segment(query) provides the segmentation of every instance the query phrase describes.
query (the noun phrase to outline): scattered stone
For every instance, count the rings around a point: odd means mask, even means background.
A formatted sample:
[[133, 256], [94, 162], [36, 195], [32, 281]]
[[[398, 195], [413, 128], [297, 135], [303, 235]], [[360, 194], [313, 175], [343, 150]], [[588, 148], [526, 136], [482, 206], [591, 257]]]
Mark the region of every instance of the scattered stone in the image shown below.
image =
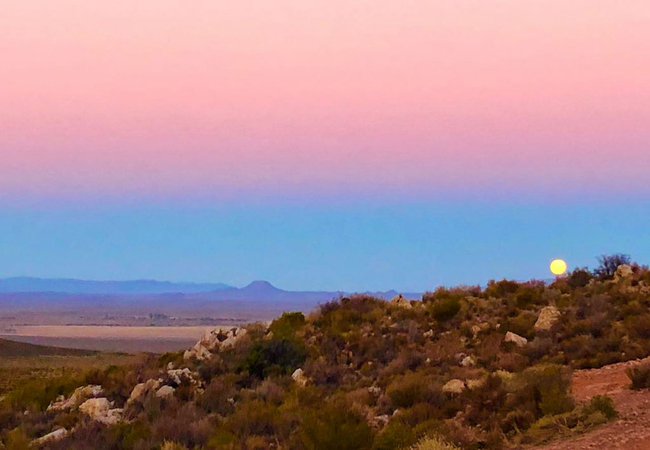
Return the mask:
[[533, 328], [537, 331], [550, 331], [552, 327], [560, 318], [561, 314], [557, 308], [553, 306], [546, 306], [541, 310], [538, 318]]
[[390, 303], [393, 305], [406, 309], [412, 309], [412, 306], [410, 302], [400, 294], [399, 295], [393, 298]]
[[165, 399], [173, 396], [175, 391], [175, 388], [166, 385], [159, 388], [155, 395], [157, 398], [161, 398]]
[[53, 431], [39, 438], [32, 441], [32, 444], [38, 446], [43, 444], [56, 442], [66, 437], [69, 433], [67, 429], [63, 428], [58, 429]]
[[184, 359], [187, 360], [194, 358], [199, 360], [203, 360], [211, 358], [212, 352], [218, 349], [223, 349], [231, 347], [244, 336], [245, 336], [247, 332], [245, 328], [235, 327], [227, 331], [224, 331], [220, 329], [216, 329], [206, 333], [193, 347], [184, 353]]
[[435, 332], [431, 329], [428, 331], [423, 333], [423, 336], [428, 338], [433, 337], [434, 333]]
[[309, 378], [304, 375], [304, 372], [300, 367], [293, 372], [292, 377], [292, 378], [299, 386], [304, 387], [311, 381]]
[[47, 411], [61, 411], [74, 408], [87, 399], [101, 395], [103, 391], [101, 386], [97, 385], [87, 385], [76, 389], [67, 400], [64, 396], [60, 396], [48, 406]]
[[467, 356], [460, 361], [460, 365], [463, 367], [468, 367], [473, 366], [475, 365], [475, 361], [473, 357], [471, 356]]
[[106, 398], [93, 398], [88, 400], [87, 400], [79, 406], [79, 411], [89, 416], [92, 420], [109, 425], [114, 425], [122, 420], [123, 409], [119, 408], [113, 408], [113, 402], [111, 402]]
[[518, 347], [522, 347], [526, 345], [528, 341], [527, 340], [527, 339], [523, 337], [509, 331], [508, 331], [505, 336], [504, 342], [510, 342], [515, 343]]
[[379, 430], [383, 428], [387, 425], [390, 420], [390, 416], [386, 414], [377, 416], [371, 418], [369, 422], [370, 426], [377, 430]]
[[375, 396], [379, 396], [381, 393], [381, 388], [377, 386], [372, 386], [368, 388], [368, 392], [373, 395]]
[[466, 385], [464, 381], [457, 379], [452, 379], [445, 384], [442, 388], [443, 392], [458, 394], [462, 393], [466, 387]]

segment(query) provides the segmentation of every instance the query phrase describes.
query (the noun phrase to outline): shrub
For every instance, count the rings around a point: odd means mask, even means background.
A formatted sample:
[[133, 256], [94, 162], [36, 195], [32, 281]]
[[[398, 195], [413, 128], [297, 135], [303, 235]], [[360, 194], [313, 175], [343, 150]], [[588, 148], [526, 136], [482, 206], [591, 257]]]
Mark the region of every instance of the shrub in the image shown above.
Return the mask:
[[302, 444], [307, 450], [328, 450], [332, 449], [345, 450], [370, 449], [373, 444], [373, 433], [364, 417], [342, 405], [327, 405], [317, 410], [306, 411], [303, 415], [303, 421], [300, 433]]
[[573, 289], [586, 287], [593, 277], [592, 273], [586, 268], [576, 268], [568, 275], [567, 280], [567, 284]]
[[594, 274], [602, 279], [608, 279], [613, 277], [616, 272], [617, 268], [621, 265], [627, 265], [631, 264], [631, 259], [629, 255], [622, 254], [618, 254], [604, 255], [598, 257], [599, 266], [594, 270]]
[[386, 390], [386, 393], [391, 401], [391, 405], [394, 409], [399, 408], [407, 408], [419, 402], [426, 401], [429, 399], [430, 395], [427, 379], [421, 375], [410, 372], [396, 377]]
[[597, 412], [602, 414], [607, 420], [611, 420], [618, 417], [618, 413], [615, 407], [613, 400], [609, 396], [605, 395], [597, 395], [592, 398], [586, 406], [582, 409], [585, 414], [592, 414]]
[[632, 383], [631, 388], [637, 390], [643, 389], [650, 388], [650, 364], [646, 363], [638, 366], [629, 368], [626, 370], [626, 374], [630, 379]]
[[560, 414], [571, 411], [574, 406], [574, 402], [569, 393], [570, 385], [570, 374], [565, 367], [553, 364], [547, 364], [545, 365], [535, 366], [523, 372], [523, 376], [526, 383], [524, 390], [531, 394], [541, 415], [553, 415]]
[[254, 344], [249, 351], [242, 365], [242, 369], [252, 375], [262, 379], [272, 374], [289, 374], [305, 361], [306, 357], [306, 352], [304, 348], [298, 344], [287, 339], [273, 339], [269, 341], [261, 341]]
[[413, 446], [412, 445], [411, 450], [461, 450], [454, 445], [447, 443], [436, 437], [429, 437], [423, 439]]
[[428, 292], [423, 295], [423, 302], [428, 304], [428, 309], [436, 320], [440, 322], [444, 322], [453, 318], [461, 310], [461, 304], [462, 292], [450, 290], [443, 288], [439, 288], [433, 293]]
[[305, 316], [300, 312], [284, 312], [282, 316], [274, 320], [269, 327], [269, 331], [273, 333], [273, 337], [279, 339], [289, 339], [293, 338], [296, 332], [305, 325]]

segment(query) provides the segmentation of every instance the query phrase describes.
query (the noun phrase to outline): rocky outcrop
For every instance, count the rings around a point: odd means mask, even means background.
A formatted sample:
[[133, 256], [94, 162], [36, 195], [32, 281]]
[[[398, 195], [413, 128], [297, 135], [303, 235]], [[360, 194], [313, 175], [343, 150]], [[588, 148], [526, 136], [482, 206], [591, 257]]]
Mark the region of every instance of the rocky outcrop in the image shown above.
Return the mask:
[[224, 349], [232, 346], [244, 336], [246, 335], [246, 328], [243, 328], [236, 327], [226, 331], [220, 329], [216, 329], [206, 333], [193, 347], [184, 353], [184, 359], [187, 360], [194, 358], [199, 360], [203, 360], [211, 358], [213, 352], [219, 349]]
[[167, 375], [170, 382], [177, 385], [182, 385], [183, 381], [187, 381], [191, 384], [198, 384], [197, 378], [195, 377], [195, 373], [188, 368], [184, 368], [182, 369], [172, 369], [167, 371]]
[[63, 428], [58, 429], [53, 431], [39, 438], [32, 441], [32, 446], [40, 446], [45, 444], [50, 443], [56, 442], [66, 437], [69, 433], [67, 429]]
[[144, 383], [137, 384], [133, 389], [128, 400], [127, 401], [127, 405], [137, 403], [141, 403], [147, 394], [154, 391], [158, 389], [161, 384], [161, 380], [150, 379]]
[[48, 406], [47, 411], [61, 411], [71, 409], [77, 406], [87, 399], [101, 395], [103, 391], [101, 386], [97, 385], [87, 385], [76, 389], [67, 400], [64, 396], [60, 396]]
[[505, 336], [504, 342], [511, 342], [518, 346], [518, 347], [522, 347], [526, 345], [528, 341], [527, 339], [523, 337], [509, 331], [508, 331]]
[[405, 298], [400, 294], [399, 295], [395, 297], [390, 301], [391, 305], [397, 306], [406, 309], [411, 309], [412, 307], [411, 303]]
[[466, 389], [466, 385], [464, 381], [459, 379], [452, 379], [445, 384], [442, 388], [442, 391], [447, 393], [458, 394], [462, 393]]
[[614, 275], [614, 281], [617, 282], [623, 280], [628, 279], [632, 277], [634, 273], [632, 268], [631, 266], [626, 264], [621, 264], [623, 265], [619, 265]]
[[155, 395], [157, 398], [161, 398], [164, 399], [169, 398], [173, 396], [175, 391], [175, 388], [166, 385], [161, 387], [156, 391]]
[[304, 371], [300, 368], [294, 371], [292, 375], [292, 378], [299, 386], [304, 387], [311, 381], [306, 375], [305, 377]]
[[546, 306], [541, 310], [537, 320], [534, 326], [535, 331], [550, 331], [553, 326], [560, 318], [561, 314], [557, 308], [553, 306]]
[[95, 421], [108, 425], [114, 425], [122, 420], [123, 413], [123, 409], [119, 408], [113, 408], [113, 402], [111, 402], [106, 398], [94, 398], [87, 400], [79, 406], [79, 411], [85, 414]]

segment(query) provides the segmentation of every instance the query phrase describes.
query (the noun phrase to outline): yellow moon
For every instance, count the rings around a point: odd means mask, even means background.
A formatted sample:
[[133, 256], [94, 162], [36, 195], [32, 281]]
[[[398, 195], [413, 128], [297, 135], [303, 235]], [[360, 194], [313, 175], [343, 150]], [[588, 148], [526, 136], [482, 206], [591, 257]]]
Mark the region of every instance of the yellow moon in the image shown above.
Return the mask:
[[567, 270], [567, 264], [564, 260], [560, 259], [556, 259], [551, 262], [550, 266], [550, 270], [554, 275], [559, 276], [564, 274]]

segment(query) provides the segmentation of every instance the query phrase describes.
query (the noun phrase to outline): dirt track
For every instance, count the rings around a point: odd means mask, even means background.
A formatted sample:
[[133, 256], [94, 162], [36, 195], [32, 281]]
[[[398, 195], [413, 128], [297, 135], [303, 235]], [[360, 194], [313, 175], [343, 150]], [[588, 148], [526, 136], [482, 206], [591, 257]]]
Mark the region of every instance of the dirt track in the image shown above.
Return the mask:
[[592, 449], [607, 450], [614, 449], [637, 450], [650, 450], [650, 390], [634, 391], [629, 389], [630, 381], [624, 372], [628, 368], [650, 360], [649, 358], [641, 361], [631, 361], [612, 365], [597, 369], [575, 371], [571, 387], [576, 401], [583, 402], [596, 395], [608, 394], [613, 400], [620, 415], [619, 419], [599, 427], [587, 433], [574, 438], [565, 439], [537, 448], [545, 450], [575, 450]]

